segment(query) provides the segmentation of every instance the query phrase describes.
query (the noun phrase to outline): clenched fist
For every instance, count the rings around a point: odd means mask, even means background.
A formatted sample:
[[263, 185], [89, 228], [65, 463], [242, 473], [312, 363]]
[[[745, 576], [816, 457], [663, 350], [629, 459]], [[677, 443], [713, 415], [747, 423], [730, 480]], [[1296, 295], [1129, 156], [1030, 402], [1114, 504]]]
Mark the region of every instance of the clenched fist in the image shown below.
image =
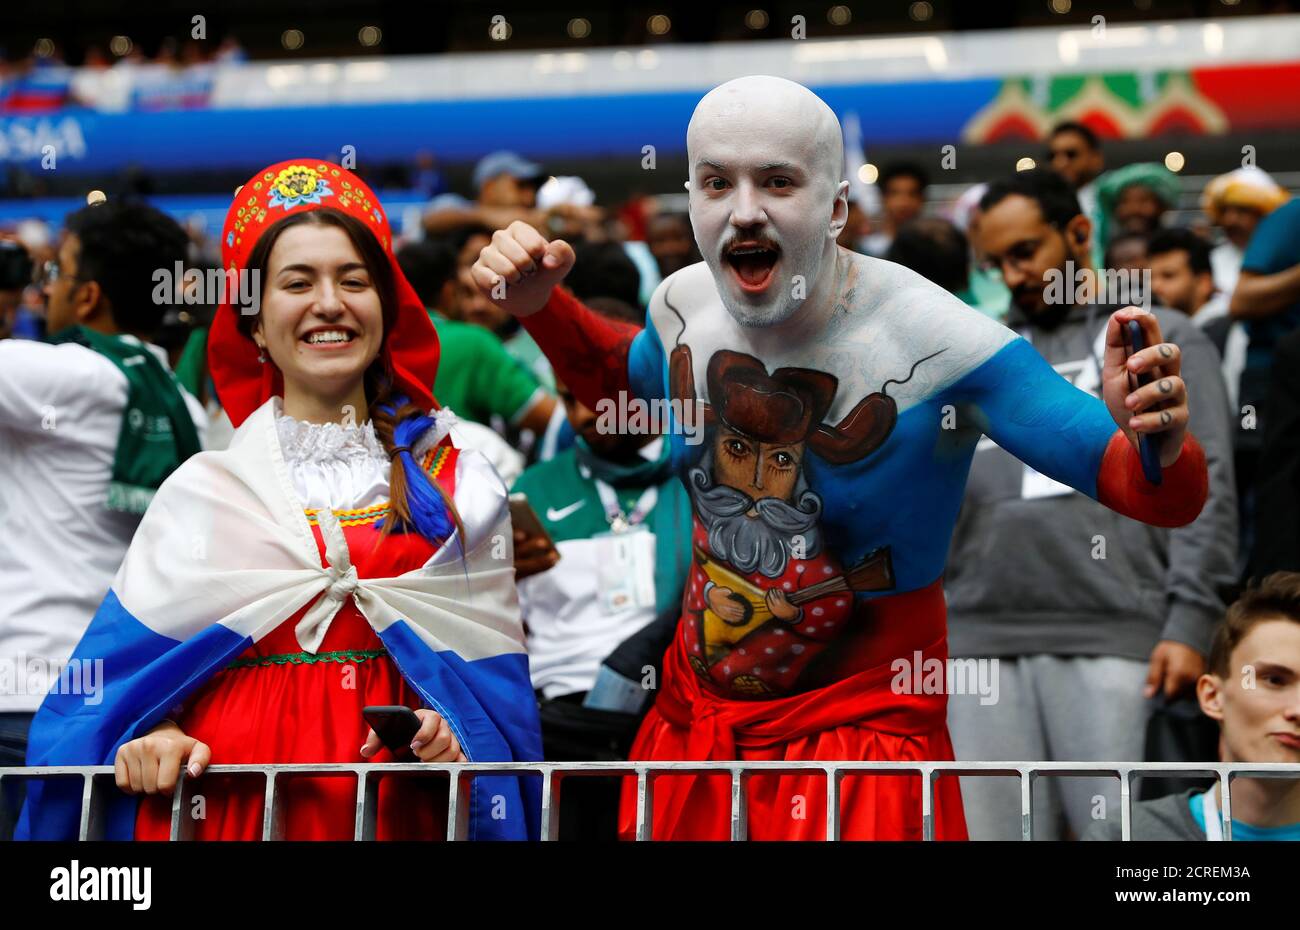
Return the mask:
[[490, 244], [484, 248], [471, 270], [475, 282], [494, 304], [518, 318], [526, 317], [540, 310], [546, 303], [553, 287], [564, 279], [573, 266], [576, 257], [572, 247], [561, 239], [549, 241], [532, 226], [521, 221], [514, 221], [505, 229], [494, 233]]

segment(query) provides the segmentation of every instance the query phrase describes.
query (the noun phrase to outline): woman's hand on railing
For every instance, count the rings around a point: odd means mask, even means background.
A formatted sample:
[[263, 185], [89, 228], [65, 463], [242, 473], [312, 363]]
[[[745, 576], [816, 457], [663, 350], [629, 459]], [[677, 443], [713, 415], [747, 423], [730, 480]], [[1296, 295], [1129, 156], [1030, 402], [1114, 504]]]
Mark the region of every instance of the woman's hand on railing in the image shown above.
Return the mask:
[[207, 745], [185, 734], [175, 722], [166, 719], [143, 736], [127, 742], [119, 748], [114, 762], [116, 783], [122, 791], [133, 794], [172, 794], [179, 778], [181, 764], [188, 763], [186, 773], [191, 777], [198, 777], [211, 761], [211, 750]]
[[[412, 739], [410, 749], [420, 761], [440, 763], [468, 761], [450, 727], [441, 716], [431, 709], [421, 708], [413, 711], [421, 721], [421, 726]], [[375, 731], [371, 729], [361, 750], [361, 756], [371, 758], [383, 745]]]

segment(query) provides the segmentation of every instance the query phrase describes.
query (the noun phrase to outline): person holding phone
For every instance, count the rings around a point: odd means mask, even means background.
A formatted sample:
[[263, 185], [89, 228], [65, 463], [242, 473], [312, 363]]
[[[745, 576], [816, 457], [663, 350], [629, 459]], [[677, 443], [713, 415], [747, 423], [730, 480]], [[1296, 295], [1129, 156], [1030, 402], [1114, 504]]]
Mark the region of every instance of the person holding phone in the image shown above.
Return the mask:
[[[747, 76], [717, 86], [700, 100], [687, 127], [689, 213], [704, 261], [666, 277], [651, 299], [644, 329], [603, 319], [560, 286], [576, 260], [572, 247], [519, 222], [496, 232], [472, 270], [483, 293], [523, 321], [574, 396], [594, 410], [622, 410], [668, 404], [670, 459], [692, 498], [693, 526], [679, 541], [692, 555], [677, 629], [655, 697], [630, 754], [637, 760], [930, 760], [952, 758], [944, 693], [905, 693], [891, 687], [897, 661], [929, 667], [948, 658], [943, 578], [948, 546], [974, 449], [983, 433], [1037, 469], [1130, 517], [1165, 526], [1191, 523], [1205, 501], [1205, 452], [1190, 433], [1178, 346], [1165, 341], [1154, 317], [1138, 308], [1120, 308], [1107, 321], [1100, 399], [1073, 389], [1026, 341], [908, 269], [836, 246], [848, 215], [841, 128], [833, 110], [806, 87], [777, 77]], [[748, 836], [755, 839], [821, 839], [826, 825], [824, 779], [818, 774], [754, 774], [747, 782]], [[864, 778], [843, 785], [841, 835], [845, 839], [921, 839], [921, 780]], [[731, 832], [728, 780], [684, 774], [655, 785], [653, 837], [724, 840]], [[935, 839], [966, 838], [958, 786], [940, 778], [933, 797]], [[1136, 448], [1137, 433], [1161, 433], [1163, 482], [1156, 488], [1143, 478]], [[1140, 320], [1150, 346], [1128, 358], [1120, 330], [1131, 319]], [[633, 835], [637, 812], [634, 779], [625, 781], [619, 832]], [[1128, 377], [1158, 368], [1159, 382], [1135, 392]]]
[[[1144, 526], [1102, 507], [1069, 485], [1049, 478], [990, 441], [977, 444], [951, 546], [946, 577], [952, 654], [958, 662], [997, 668], [998, 695], [964, 692], [949, 697], [949, 726], [959, 760], [1042, 759], [1056, 761], [1143, 760], [1149, 717], [1157, 729], [1173, 726], [1172, 701], [1188, 701], [1204, 666], [1213, 627], [1222, 613], [1221, 590], [1234, 582], [1238, 527], [1231, 447], [1233, 424], [1216, 350], [1187, 315], [1159, 306], [1126, 320], [1117, 333], [1113, 319], [1124, 303], [1152, 298], [1140, 290], [1150, 275], [1094, 272], [1090, 258], [1091, 225], [1065, 180], [1047, 171], [1025, 171], [991, 184], [982, 201], [977, 245], [1004, 277], [1013, 299], [1006, 323], [1079, 391], [1104, 398], [1117, 361], [1177, 350], [1179, 387], [1171, 369], [1118, 372], [1136, 397], [1195, 396], [1188, 423], [1206, 453], [1209, 494], [1201, 515], [1183, 527]], [[1092, 822], [1098, 796], [1117, 810], [1119, 786], [1112, 778], [1044, 779], [1036, 825], [1037, 839], [1081, 835]], [[1019, 787], [1001, 779], [968, 778], [961, 781], [969, 831], [975, 839], [1018, 839], [1021, 834]], [[1143, 428], [1138, 435], [1139, 468], [1148, 487], [1164, 486], [1161, 456], [1168, 454], [1169, 434]], [[1164, 418], [1163, 403], [1143, 415]], [[1136, 284], [1126, 294], [1111, 285]], [[1096, 287], [1079, 284], [1089, 274]]]
[[[260, 779], [202, 775], [209, 763], [256, 763], [525, 761], [541, 758], [540, 736], [513, 576], [506, 487], [481, 453], [453, 446], [448, 434], [456, 418], [429, 393], [439, 359], [433, 324], [393, 258], [389, 225], [375, 194], [351, 172], [329, 163], [303, 160], [272, 164], [238, 189], [223, 231], [223, 267], [231, 270], [228, 291], [212, 327], [208, 358], [216, 390], [237, 431], [228, 449], [191, 458], [160, 490], [75, 658], [104, 658], [103, 699], [93, 705], [66, 694], [47, 698], [33, 722], [29, 764], [114, 764], [119, 789], [108, 813], [109, 838], [164, 839], [169, 835], [171, 795], [181, 774], [198, 779], [206, 815], [192, 826], [198, 839], [249, 839], [261, 836], [264, 787]], [[301, 776], [281, 783], [285, 839], [351, 839], [355, 815], [355, 782], [345, 778]], [[537, 790], [510, 776], [474, 779], [470, 838], [536, 838]], [[377, 838], [433, 839], [446, 831], [430, 780], [385, 777], [379, 782]], [[76, 800], [55, 783], [34, 786], [18, 835], [39, 838], [76, 836]], [[405, 717], [407, 745], [387, 745], [362, 717], [367, 710]]]

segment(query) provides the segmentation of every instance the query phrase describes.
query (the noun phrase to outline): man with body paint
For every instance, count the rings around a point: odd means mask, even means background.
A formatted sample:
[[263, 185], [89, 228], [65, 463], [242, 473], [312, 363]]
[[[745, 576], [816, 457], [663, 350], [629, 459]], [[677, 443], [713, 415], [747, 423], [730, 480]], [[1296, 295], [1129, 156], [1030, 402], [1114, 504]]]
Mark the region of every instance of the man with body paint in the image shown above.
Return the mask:
[[[948, 659], [942, 571], [975, 445], [984, 433], [1034, 468], [1136, 519], [1170, 527], [1194, 520], [1206, 496], [1205, 454], [1186, 429], [1188, 412], [1177, 347], [1162, 341], [1155, 317], [1134, 307], [1114, 312], [1108, 325], [1100, 400], [1070, 386], [1022, 339], [902, 266], [851, 252], [835, 244], [848, 213], [840, 130], [834, 113], [808, 89], [783, 79], [755, 76], [724, 83], [701, 99], [688, 126], [690, 220], [704, 259], [667, 277], [654, 294], [644, 330], [603, 320], [558, 286], [573, 265], [573, 249], [520, 223], [496, 233], [472, 269], [479, 286], [524, 323], [577, 397], [590, 406], [625, 391], [637, 397], [697, 402], [707, 425], [705, 441], [692, 446], [672, 435], [673, 463], [692, 494], [696, 523], [681, 622], [665, 660], [660, 688], [633, 747], [632, 758], [656, 760], [951, 760], [944, 688], [898, 688], [901, 664]], [[919, 839], [922, 835], [921, 783], [915, 776], [848, 776], [839, 786], [842, 838]], [[753, 776], [747, 783], [749, 838], [818, 840], [825, 835], [827, 786], [821, 773]], [[656, 781], [652, 831], [655, 839], [726, 839], [730, 832], [730, 778], [688, 775]], [[940, 779], [934, 791], [934, 837], [961, 840], [967, 836], [956, 779]], [[1160, 434], [1163, 482], [1155, 486], [1142, 477], [1135, 431]], [[1121, 326], [1137, 319], [1150, 347], [1127, 360]], [[628, 785], [620, 823], [624, 837], [636, 829], [635, 791]], [[1129, 376], [1155, 372], [1163, 382], [1135, 391]]]

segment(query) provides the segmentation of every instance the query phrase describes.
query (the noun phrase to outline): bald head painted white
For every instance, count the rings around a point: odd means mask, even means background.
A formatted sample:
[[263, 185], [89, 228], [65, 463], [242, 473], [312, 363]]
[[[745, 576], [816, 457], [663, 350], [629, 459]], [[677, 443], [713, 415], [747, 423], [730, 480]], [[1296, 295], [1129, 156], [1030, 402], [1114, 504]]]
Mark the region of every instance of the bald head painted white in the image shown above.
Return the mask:
[[690, 215], [696, 239], [728, 311], [743, 326], [771, 326], [788, 320], [807, 301], [832, 289], [837, 237], [847, 219], [847, 181], [843, 181], [843, 143], [838, 119], [826, 103], [801, 84], [773, 76], [749, 76], [724, 83], [705, 95], [695, 109], [687, 131]]

